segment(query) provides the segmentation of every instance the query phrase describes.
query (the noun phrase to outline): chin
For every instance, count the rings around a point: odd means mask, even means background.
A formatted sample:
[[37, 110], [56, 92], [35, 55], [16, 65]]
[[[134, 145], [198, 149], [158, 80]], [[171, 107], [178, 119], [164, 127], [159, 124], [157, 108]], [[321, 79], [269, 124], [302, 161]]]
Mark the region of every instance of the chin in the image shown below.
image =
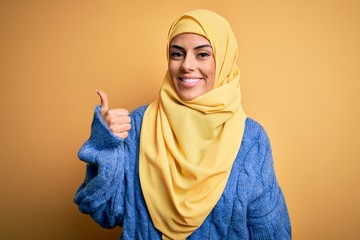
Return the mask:
[[195, 94], [179, 94], [178, 92], [178, 96], [179, 96], [181, 100], [185, 101], [189, 101], [193, 100], [199, 96]]

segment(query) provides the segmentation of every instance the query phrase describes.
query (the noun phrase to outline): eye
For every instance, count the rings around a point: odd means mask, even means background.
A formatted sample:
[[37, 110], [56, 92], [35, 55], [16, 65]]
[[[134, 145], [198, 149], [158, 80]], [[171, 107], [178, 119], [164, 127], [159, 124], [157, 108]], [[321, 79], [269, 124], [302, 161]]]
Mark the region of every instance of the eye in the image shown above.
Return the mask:
[[201, 58], [206, 58], [210, 56], [211, 55], [207, 52], [202, 52], [198, 54], [198, 57]]
[[180, 52], [171, 52], [170, 54], [171, 58], [176, 60], [177, 59], [182, 59], [180, 58], [184, 57], [184, 53]]

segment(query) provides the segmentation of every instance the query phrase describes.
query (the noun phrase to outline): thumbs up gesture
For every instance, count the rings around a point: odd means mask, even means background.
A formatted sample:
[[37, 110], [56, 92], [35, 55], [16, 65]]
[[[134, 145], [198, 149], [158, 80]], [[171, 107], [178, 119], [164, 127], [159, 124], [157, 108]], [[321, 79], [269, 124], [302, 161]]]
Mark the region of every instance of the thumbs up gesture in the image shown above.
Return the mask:
[[121, 109], [109, 109], [108, 99], [106, 93], [100, 90], [96, 90], [97, 93], [100, 97], [101, 102], [100, 107], [100, 112], [102, 117], [104, 121], [112, 132], [115, 135], [121, 138], [125, 138], [128, 136], [128, 132], [131, 128], [131, 117], [130, 119], [128, 110], [120, 108]]

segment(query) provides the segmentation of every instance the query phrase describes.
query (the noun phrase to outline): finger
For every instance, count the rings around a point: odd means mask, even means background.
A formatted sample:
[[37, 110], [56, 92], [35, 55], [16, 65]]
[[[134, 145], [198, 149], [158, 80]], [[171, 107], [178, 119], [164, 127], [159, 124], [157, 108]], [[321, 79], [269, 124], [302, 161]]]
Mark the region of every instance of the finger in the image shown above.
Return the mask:
[[129, 131], [131, 129], [131, 125], [129, 124], [123, 124], [119, 125], [110, 125], [110, 127], [109, 127], [111, 131], [115, 134], [117, 133], [121, 133]]
[[109, 114], [108, 115], [106, 118], [106, 121], [109, 122], [110, 125], [116, 125], [127, 124], [131, 123], [131, 118], [128, 116], [123, 116], [115, 117]]
[[119, 134], [116, 134], [117, 136], [123, 139], [127, 138], [128, 136], [128, 132], [123, 132]]
[[107, 94], [104, 92], [100, 90], [96, 90], [96, 92], [99, 96], [101, 101], [100, 106], [101, 108], [100, 109], [101, 113], [107, 112], [109, 109], [108, 105], [108, 101]]
[[108, 112], [109, 115], [113, 117], [129, 116], [129, 111], [125, 109], [120, 108], [118, 109], [110, 109]]

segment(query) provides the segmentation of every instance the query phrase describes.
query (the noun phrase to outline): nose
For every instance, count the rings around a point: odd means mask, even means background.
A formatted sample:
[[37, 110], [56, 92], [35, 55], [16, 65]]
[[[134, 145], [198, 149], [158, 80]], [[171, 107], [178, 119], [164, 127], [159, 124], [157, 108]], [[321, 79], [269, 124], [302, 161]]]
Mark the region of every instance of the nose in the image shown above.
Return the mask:
[[184, 72], [190, 72], [195, 70], [196, 68], [196, 59], [192, 56], [189, 54], [187, 54], [184, 59], [181, 67]]

